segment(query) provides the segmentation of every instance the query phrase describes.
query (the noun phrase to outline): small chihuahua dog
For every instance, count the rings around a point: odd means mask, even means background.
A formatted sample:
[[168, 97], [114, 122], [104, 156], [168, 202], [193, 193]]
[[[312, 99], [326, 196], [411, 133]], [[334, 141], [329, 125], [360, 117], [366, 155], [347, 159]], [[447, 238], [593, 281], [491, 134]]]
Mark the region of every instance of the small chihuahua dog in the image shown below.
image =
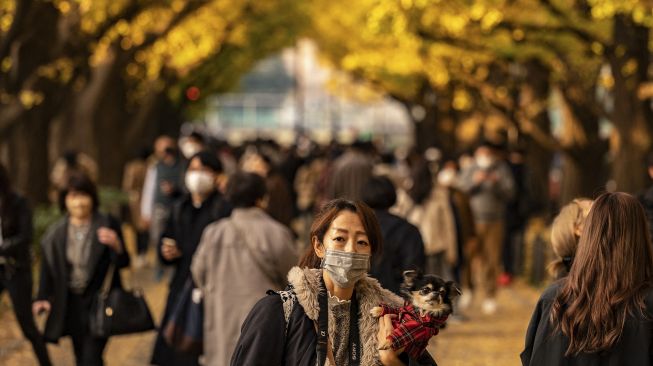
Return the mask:
[[382, 304], [370, 310], [372, 316], [379, 317], [388, 314], [395, 314], [399, 316], [393, 320], [393, 331], [384, 344], [379, 344], [379, 349], [391, 349], [395, 350], [405, 347], [411, 357], [417, 358], [421, 355], [428, 344], [430, 338], [439, 333], [439, 329], [444, 325], [449, 315], [453, 312], [452, 301], [461, 294], [459, 287], [452, 281], [445, 281], [436, 275], [424, 275], [420, 271], [410, 270], [403, 273], [404, 280], [401, 286], [401, 292], [406, 302], [404, 306], [398, 308]]

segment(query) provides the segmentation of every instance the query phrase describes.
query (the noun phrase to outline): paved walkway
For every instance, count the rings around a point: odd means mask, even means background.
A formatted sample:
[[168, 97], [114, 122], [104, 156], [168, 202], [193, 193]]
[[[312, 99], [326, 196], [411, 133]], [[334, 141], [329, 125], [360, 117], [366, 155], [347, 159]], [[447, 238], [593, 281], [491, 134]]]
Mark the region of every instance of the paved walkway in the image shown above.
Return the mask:
[[[486, 366], [499, 365], [503, 366], [520, 365], [518, 356], [522, 349], [524, 334], [532, 310], [539, 293], [530, 287], [518, 283], [510, 287], [500, 290], [498, 300], [500, 308], [495, 316], [482, 316], [478, 310], [478, 304], [473, 304], [467, 314], [470, 320], [460, 323], [452, 323], [433, 340], [430, 349], [440, 366]], [[11, 366], [36, 365], [29, 343], [23, 339], [9, 305], [8, 297], [4, 294], [0, 306], [0, 365]], [[135, 366], [148, 365], [155, 336], [154, 331], [140, 334], [112, 337], [105, 352], [107, 366]], [[153, 281], [152, 269], [136, 271], [134, 276], [135, 284], [144, 288], [147, 299], [157, 321], [161, 314], [167, 290], [166, 281], [158, 282]], [[55, 365], [73, 365], [72, 346], [68, 339], [63, 339], [60, 345], [50, 345], [49, 350]], [[127, 271], [122, 274], [128, 279], [132, 274]]]

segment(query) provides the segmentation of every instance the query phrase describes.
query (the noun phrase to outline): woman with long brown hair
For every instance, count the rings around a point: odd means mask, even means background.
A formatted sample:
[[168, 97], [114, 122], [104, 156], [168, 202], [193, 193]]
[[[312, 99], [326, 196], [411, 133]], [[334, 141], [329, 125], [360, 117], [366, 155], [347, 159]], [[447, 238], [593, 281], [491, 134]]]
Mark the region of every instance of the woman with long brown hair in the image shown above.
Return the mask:
[[555, 283], [544, 292], [537, 305], [527, 332], [525, 350], [521, 353], [522, 365], [650, 365], [652, 359], [650, 353], [653, 336], [653, 250], [644, 211], [636, 199], [625, 193], [605, 193], [595, 201], [586, 220], [575, 257], [568, 276]]

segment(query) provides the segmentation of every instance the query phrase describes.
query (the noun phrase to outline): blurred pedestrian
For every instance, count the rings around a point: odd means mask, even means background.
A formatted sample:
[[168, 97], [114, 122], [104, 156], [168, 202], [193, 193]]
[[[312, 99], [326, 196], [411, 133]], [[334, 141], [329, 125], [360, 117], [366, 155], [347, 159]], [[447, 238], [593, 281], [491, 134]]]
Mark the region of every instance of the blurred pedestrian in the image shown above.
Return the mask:
[[408, 198], [404, 214], [408, 221], [417, 226], [421, 234], [424, 244], [426, 258], [425, 263], [425, 269], [426, 273], [434, 274], [447, 279], [453, 279], [453, 269], [458, 260], [458, 249], [455, 213], [452, 206], [448, 189], [438, 185], [434, 178], [428, 163], [420, 160], [412, 169], [412, 185], [408, 192]]
[[33, 231], [32, 226], [32, 213], [25, 198], [16, 193], [12, 188], [6, 168], [0, 162], [0, 296], [6, 288], [9, 294], [17, 320], [24, 336], [29, 340], [40, 365], [51, 365], [50, 361], [42, 334], [37, 330], [31, 310], [33, 284], [32, 279], [32, 267], [31, 248]]
[[501, 260], [505, 230], [506, 205], [514, 195], [514, 182], [509, 168], [506, 163], [498, 158], [498, 146], [485, 140], [478, 147], [475, 152], [473, 164], [461, 172], [458, 186], [470, 196], [470, 202], [476, 226], [476, 233], [479, 239], [478, 252], [474, 253], [473, 257], [477, 256], [483, 264], [483, 283], [480, 287], [484, 289], [487, 293], [482, 305], [482, 311], [486, 314], [493, 314], [497, 308], [496, 297], [497, 281], [501, 268]]
[[337, 199], [327, 203], [317, 215], [311, 229], [311, 244], [298, 265], [289, 271], [288, 278], [290, 284], [286, 291], [271, 292], [253, 307], [243, 324], [241, 334], [231, 360], [231, 365], [285, 365], [302, 366], [327, 365], [353, 365], [353, 358], [362, 365], [436, 365], [426, 351], [419, 360], [410, 360], [402, 350], [378, 350], [379, 339], [383, 342], [393, 331], [389, 314], [376, 320], [370, 313], [372, 308], [382, 303], [400, 306], [404, 303], [401, 298], [380, 286], [377, 281], [367, 276], [371, 258], [382, 251], [382, 234], [373, 211], [365, 203]]
[[57, 203], [59, 192], [67, 187], [66, 185], [70, 176], [76, 174], [84, 174], [90, 178], [96, 184], [98, 177], [98, 167], [96, 162], [89, 156], [76, 150], [66, 150], [59, 159], [56, 160], [50, 175], [50, 180], [52, 188], [50, 192], [50, 198], [52, 203]]
[[359, 200], [362, 187], [372, 175], [373, 167], [373, 162], [371, 154], [372, 147], [370, 143], [360, 141], [356, 141], [340, 156], [333, 162], [333, 166], [327, 189], [327, 195], [329, 199], [340, 198], [355, 200]]
[[199, 133], [194, 131], [187, 136], [181, 138], [179, 142], [179, 147], [184, 158], [188, 160], [196, 154], [201, 151], [207, 150], [204, 136]]
[[651, 348], [653, 337], [652, 316], [653, 312], [653, 250], [644, 211], [636, 199], [627, 193], [604, 193], [594, 201], [581, 234], [576, 254], [568, 276], [556, 282], [544, 291], [536, 306], [526, 334], [525, 348], [521, 355], [522, 365], [560, 365], [652, 365]]
[[[173, 206], [167, 223], [157, 245], [159, 256], [164, 264], [173, 266], [175, 270], [169, 285], [169, 292], [163, 317], [161, 323], [160, 330], [164, 329], [174, 307], [179, 299], [179, 295], [185, 284], [191, 277], [190, 266], [204, 230], [208, 225], [229, 215], [231, 211], [231, 206], [219, 192], [216, 187], [221, 178], [222, 168], [221, 163], [214, 154], [204, 151], [198, 153], [191, 158], [185, 177], [185, 184], [190, 193], [182, 196]], [[155, 365], [198, 365], [199, 354], [177, 352], [164, 341], [163, 334], [159, 332], [154, 348], [151, 363]]]
[[[145, 225], [149, 228], [150, 246], [156, 248], [170, 215], [173, 202], [182, 195], [185, 165], [179, 156], [176, 147], [175, 139], [164, 135], [157, 138], [154, 145], [154, 160], [148, 168], [146, 175], [142, 194], [141, 207], [141, 217]], [[162, 277], [162, 271], [159, 267], [156, 278]]]
[[387, 211], [396, 203], [396, 191], [392, 182], [389, 178], [381, 176], [372, 176], [363, 188], [361, 195], [364, 202], [373, 209], [380, 225], [384, 247], [384, 252], [371, 263], [370, 275], [379, 280], [381, 286], [392, 291], [400, 296], [400, 286], [403, 281], [403, 272], [412, 269], [424, 270], [424, 244], [418, 228], [399, 216], [394, 215]]
[[121, 287], [119, 269], [129, 265], [129, 257], [125, 249], [119, 222], [108, 216], [98, 212], [99, 202], [95, 184], [84, 174], [70, 176], [67, 186], [60, 194], [60, 207], [65, 216], [49, 227], [42, 239], [41, 246], [42, 255], [40, 285], [37, 298], [32, 307], [33, 314], [48, 313], [44, 334], [46, 341], [57, 342], [60, 337], [68, 335], [72, 338], [76, 364], [80, 366], [103, 365], [103, 354], [108, 338], [93, 337], [90, 332], [90, 323], [92, 301], [98, 296], [111, 264], [115, 265], [112, 282], [113, 287]]
[[455, 280], [463, 286], [463, 292], [458, 301], [460, 308], [464, 308], [468, 306], [471, 300], [471, 294], [474, 288], [473, 277], [477, 272], [479, 266], [478, 257], [474, 257], [474, 253], [478, 251], [478, 239], [476, 233], [475, 224], [469, 201], [469, 196], [456, 187], [459, 174], [457, 163], [453, 160], [447, 160], [442, 163], [442, 166], [437, 175], [436, 185], [448, 195], [454, 215], [457, 253], [457, 260], [453, 268], [453, 275]]
[[134, 260], [134, 264], [136, 268], [140, 268], [146, 264], [146, 256], [149, 238], [147, 223], [143, 219], [141, 213], [141, 204], [143, 189], [147, 172], [148, 162], [148, 158], [151, 154], [151, 150], [147, 148], [141, 148], [135, 158], [127, 163], [124, 170], [122, 188], [124, 192], [128, 195], [129, 213], [129, 221], [136, 235], [137, 252], [137, 256]]
[[583, 231], [585, 222], [592, 205], [592, 200], [582, 198], [578, 198], [563, 207], [552, 223], [551, 230], [551, 244], [556, 258], [548, 267], [550, 273], [556, 280], [564, 277], [568, 275], [576, 253], [580, 236]]
[[290, 228], [291, 221], [294, 216], [295, 205], [291, 191], [290, 183], [280, 173], [270, 157], [256, 150], [252, 150], [244, 156], [242, 163], [242, 171], [255, 173], [264, 178], [268, 194], [263, 205], [266, 212], [273, 218], [284, 225]]
[[212, 224], [206, 228], [192, 263], [192, 272], [196, 285], [202, 290], [204, 301], [204, 365], [219, 366], [228, 364], [236, 344], [242, 323], [252, 307], [266, 290], [282, 290], [286, 284], [285, 276], [297, 260], [293, 236], [289, 229], [270, 217], [261, 207], [266, 194], [265, 182], [259, 175], [252, 173], [237, 173], [228, 180], [227, 196], [234, 209], [230, 217]]

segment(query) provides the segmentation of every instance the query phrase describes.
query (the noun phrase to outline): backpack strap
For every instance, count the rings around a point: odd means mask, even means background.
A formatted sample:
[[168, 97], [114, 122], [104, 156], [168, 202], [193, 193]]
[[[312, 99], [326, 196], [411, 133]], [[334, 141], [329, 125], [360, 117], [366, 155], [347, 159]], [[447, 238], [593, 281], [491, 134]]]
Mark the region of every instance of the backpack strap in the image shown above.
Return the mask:
[[297, 297], [291, 284], [287, 286], [286, 290], [280, 291], [268, 291], [268, 295], [276, 294], [276, 295], [280, 296], [282, 303], [284, 313], [285, 325], [285, 333], [287, 336], [289, 321], [290, 317], [295, 304], [297, 301]]

